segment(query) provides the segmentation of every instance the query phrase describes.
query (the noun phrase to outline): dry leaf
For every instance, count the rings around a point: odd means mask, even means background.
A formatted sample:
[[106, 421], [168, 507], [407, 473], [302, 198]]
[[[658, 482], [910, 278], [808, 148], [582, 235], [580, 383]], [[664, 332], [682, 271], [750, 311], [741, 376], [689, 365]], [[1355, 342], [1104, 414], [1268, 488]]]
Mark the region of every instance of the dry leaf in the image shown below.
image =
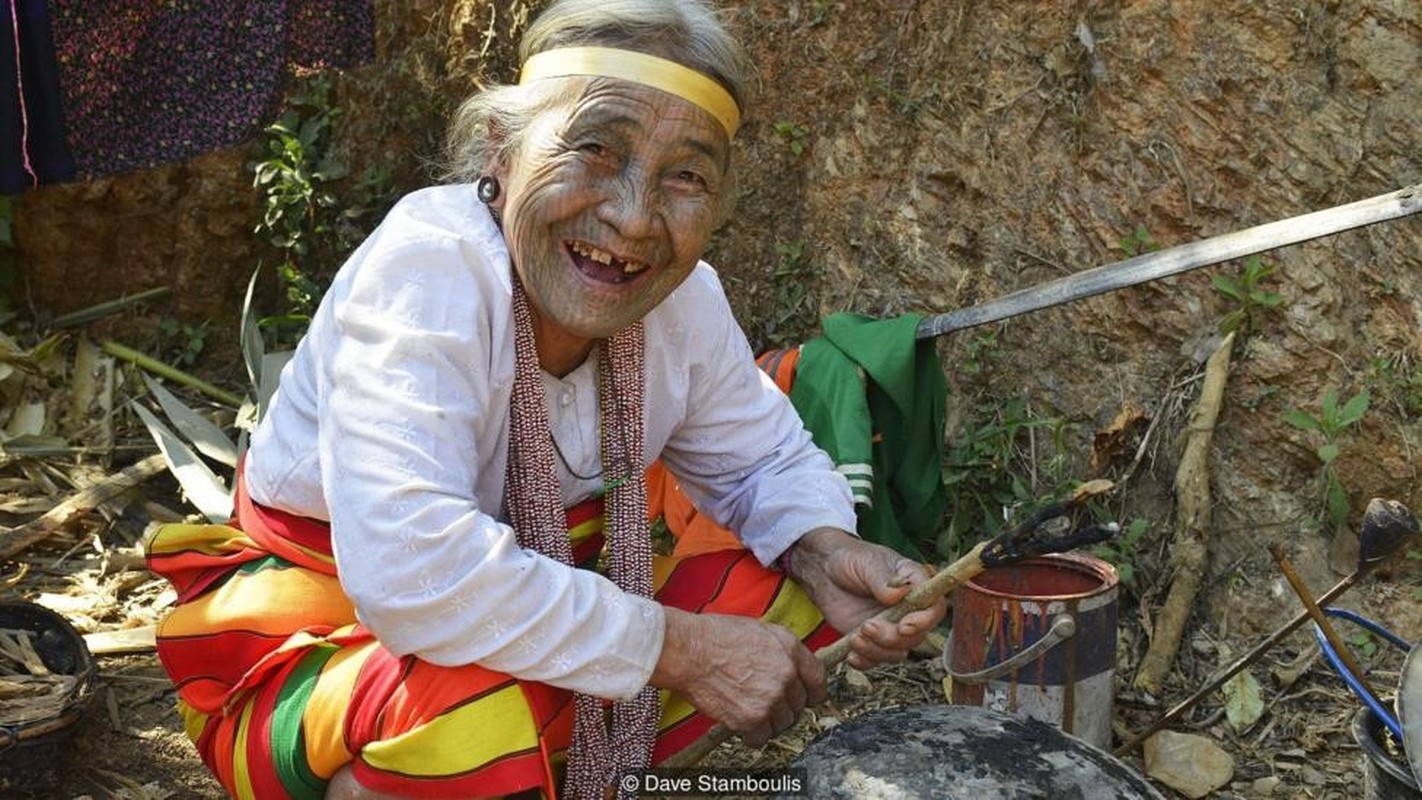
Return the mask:
[[1148, 425], [1149, 419], [1140, 408], [1128, 400], [1118, 412], [1110, 424], [1095, 435], [1090, 458], [1090, 468], [1093, 474], [1102, 474], [1111, 463], [1122, 456], [1130, 453], [1136, 445], [1138, 432]]

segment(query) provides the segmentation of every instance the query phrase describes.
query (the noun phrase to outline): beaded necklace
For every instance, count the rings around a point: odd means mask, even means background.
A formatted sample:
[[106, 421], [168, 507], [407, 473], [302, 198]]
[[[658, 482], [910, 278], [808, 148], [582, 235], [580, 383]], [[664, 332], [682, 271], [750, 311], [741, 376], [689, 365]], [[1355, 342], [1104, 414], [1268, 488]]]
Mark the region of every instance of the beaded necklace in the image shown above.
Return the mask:
[[[604, 341], [599, 349], [599, 406], [602, 422], [601, 448], [606, 504], [606, 535], [611, 552], [609, 576], [622, 591], [644, 597], [652, 597], [652, 552], [647, 520], [647, 487], [642, 462], [644, 442], [645, 341], [640, 320]], [[520, 545], [570, 565], [574, 562], [554, 463], [555, 453], [527, 297], [515, 273], [513, 299], [515, 330], [515, 374], [510, 411], [510, 448], [506, 485], [506, 503]], [[656, 689], [646, 685], [634, 699], [614, 704], [610, 732], [604, 712], [604, 700], [575, 692], [575, 721], [564, 795], [575, 800], [601, 800], [620, 775], [649, 766], [660, 712]]]

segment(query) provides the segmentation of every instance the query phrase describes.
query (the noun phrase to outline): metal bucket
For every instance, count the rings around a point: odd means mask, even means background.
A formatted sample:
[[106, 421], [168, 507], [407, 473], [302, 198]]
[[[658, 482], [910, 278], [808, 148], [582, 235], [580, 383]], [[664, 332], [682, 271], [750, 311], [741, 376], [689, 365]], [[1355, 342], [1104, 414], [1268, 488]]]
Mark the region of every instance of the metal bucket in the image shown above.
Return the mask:
[[953, 625], [942, 658], [951, 682], [950, 699], [953, 704], [981, 706], [1042, 721], [1104, 749], [1111, 743], [1116, 656], [1118, 573], [1109, 563], [1090, 556], [1070, 553], [1041, 556], [987, 570], [960, 587], [954, 594]]

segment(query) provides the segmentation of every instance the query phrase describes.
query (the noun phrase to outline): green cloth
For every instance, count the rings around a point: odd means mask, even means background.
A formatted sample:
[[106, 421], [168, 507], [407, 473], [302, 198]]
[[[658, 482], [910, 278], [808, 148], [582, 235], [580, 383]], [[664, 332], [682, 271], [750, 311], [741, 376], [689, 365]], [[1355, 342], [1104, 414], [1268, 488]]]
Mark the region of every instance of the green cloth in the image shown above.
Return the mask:
[[946, 410], [946, 380], [932, 340], [919, 341], [915, 335], [921, 316], [911, 314], [885, 320], [839, 312], [823, 320], [823, 336], [804, 343], [789, 397], [818, 446], [826, 451], [850, 481], [856, 503], [859, 536], [920, 560], [932, 551], [947, 500], [942, 480], [943, 439]]

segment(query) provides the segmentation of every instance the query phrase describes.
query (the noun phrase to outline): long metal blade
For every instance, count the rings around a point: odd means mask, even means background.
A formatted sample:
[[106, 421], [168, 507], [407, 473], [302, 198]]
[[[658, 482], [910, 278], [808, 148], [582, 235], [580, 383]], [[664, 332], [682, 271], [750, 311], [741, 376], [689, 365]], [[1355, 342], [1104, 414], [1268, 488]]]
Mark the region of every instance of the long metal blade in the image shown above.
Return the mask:
[[1022, 289], [981, 304], [925, 318], [917, 327], [916, 338], [925, 339], [1182, 273], [1190, 270], [1410, 215], [1422, 210], [1422, 184], [1416, 184], [1386, 194], [1164, 249], [1089, 269], [1042, 284]]

